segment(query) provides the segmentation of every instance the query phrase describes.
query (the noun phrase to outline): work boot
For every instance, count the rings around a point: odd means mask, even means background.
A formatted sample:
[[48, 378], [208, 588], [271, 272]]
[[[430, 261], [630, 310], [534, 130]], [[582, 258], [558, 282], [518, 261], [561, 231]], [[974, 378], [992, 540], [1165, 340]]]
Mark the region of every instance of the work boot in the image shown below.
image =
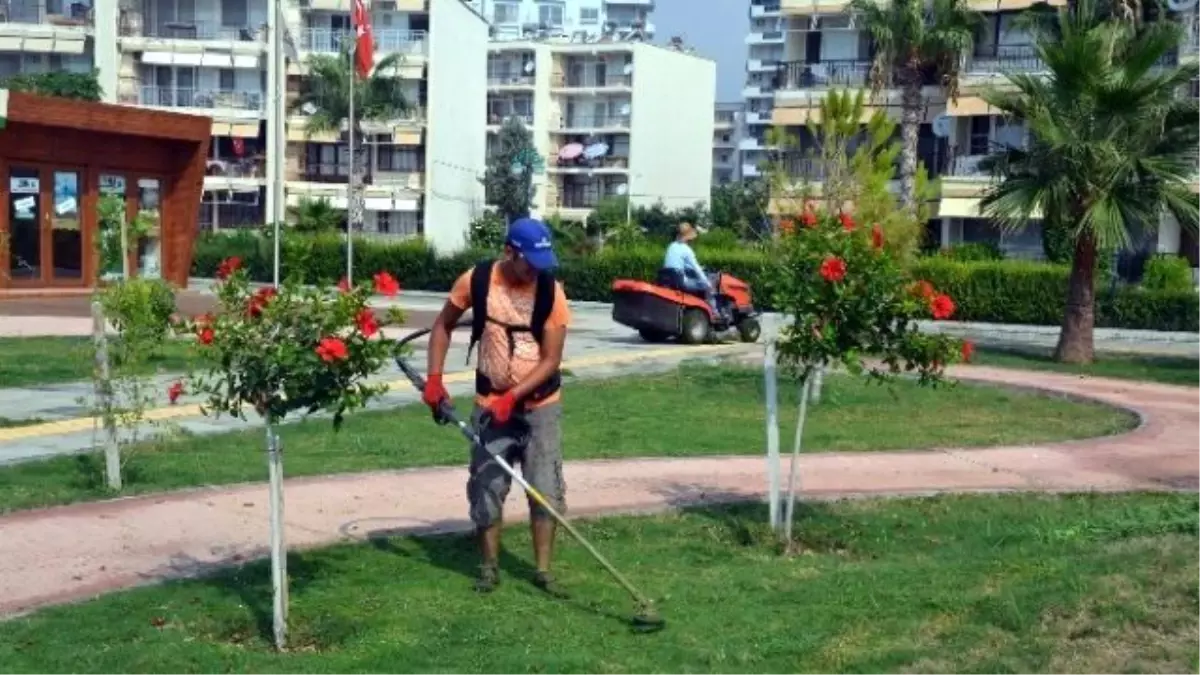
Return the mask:
[[475, 583], [475, 590], [480, 593], [489, 593], [494, 591], [499, 582], [499, 577], [497, 565], [484, 564], [480, 566], [479, 574]]
[[551, 572], [547, 571], [537, 571], [535, 575], [534, 582], [535, 586], [550, 595], [557, 598], [564, 599], [568, 598], [569, 594], [559, 585]]

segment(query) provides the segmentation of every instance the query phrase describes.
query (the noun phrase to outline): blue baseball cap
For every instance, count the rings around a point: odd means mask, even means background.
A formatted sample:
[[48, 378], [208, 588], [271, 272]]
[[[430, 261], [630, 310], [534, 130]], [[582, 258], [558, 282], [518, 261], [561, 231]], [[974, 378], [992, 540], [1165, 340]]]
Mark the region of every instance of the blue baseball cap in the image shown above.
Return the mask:
[[532, 218], [521, 218], [512, 222], [509, 227], [505, 243], [510, 246], [517, 252], [536, 270], [543, 271], [554, 269], [558, 264], [552, 245], [552, 235], [548, 226], [542, 221]]

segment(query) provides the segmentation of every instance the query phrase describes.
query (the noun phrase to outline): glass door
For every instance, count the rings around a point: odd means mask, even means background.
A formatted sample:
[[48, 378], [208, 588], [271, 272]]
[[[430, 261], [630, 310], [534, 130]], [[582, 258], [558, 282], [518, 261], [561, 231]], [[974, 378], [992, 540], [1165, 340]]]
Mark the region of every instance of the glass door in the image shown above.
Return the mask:
[[43, 278], [41, 228], [44, 207], [41, 191], [41, 173], [38, 167], [15, 165], [9, 167], [7, 261], [10, 281], [15, 285], [40, 285]]
[[51, 274], [51, 283], [81, 284], [84, 277], [84, 251], [82, 209], [80, 204], [81, 198], [82, 172], [55, 168], [49, 172], [53, 191], [52, 211], [49, 215], [49, 259], [46, 266]]

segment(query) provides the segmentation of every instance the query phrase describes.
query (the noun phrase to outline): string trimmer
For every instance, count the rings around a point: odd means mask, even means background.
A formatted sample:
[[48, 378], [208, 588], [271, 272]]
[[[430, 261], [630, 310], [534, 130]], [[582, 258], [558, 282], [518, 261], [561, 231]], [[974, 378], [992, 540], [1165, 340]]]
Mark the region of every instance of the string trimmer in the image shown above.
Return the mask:
[[[653, 632], [665, 628], [665, 621], [658, 614], [653, 603], [622, 574], [561, 514], [555, 509], [544, 496], [524, 479], [502, 455], [490, 453], [498, 466], [517, 482], [530, 498], [540, 506], [580, 544], [631, 596], [636, 604], [636, 612], [631, 621], [634, 630], [640, 632]], [[398, 366], [418, 391], [424, 391], [426, 381], [402, 356], [403, 347], [414, 340], [429, 333], [431, 329], [421, 329], [399, 340], [396, 347], [395, 360]], [[457, 428], [471, 445], [487, 449], [478, 430], [457, 417], [453, 407], [448, 401], [444, 401], [437, 412], [439, 417]], [[485, 415], [480, 424], [487, 425], [488, 419]], [[464, 322], [455, 327], [470, 325]]]

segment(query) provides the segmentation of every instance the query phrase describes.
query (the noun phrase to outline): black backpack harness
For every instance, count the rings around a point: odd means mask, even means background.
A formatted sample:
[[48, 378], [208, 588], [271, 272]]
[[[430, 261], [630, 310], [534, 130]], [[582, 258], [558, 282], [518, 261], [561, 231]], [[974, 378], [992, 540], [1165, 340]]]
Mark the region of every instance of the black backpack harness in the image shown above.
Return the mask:
[[[539, 272], [536, 283], [534, 304], [529, 325], [511, 325], [488, 316], [487, 311], [491, 277], [495, 261], [490, 260], [477, 263], [472, 273], [470, 287], [472, 314], [471, 336], [467, 354], [468, 363], [475, 346], [482, 337], [486, 324], [490, 322], [503, 328], [508, 338], [509, 356], [514, 356], [516, 347], [515, 333], [530, 333], [540, 347], [543, 341], [545, 324], [553, 308], [556, 294], [555, 277], [549, 272]], [[561, 386], [561, 371], [556, 370], [549, 378], [528, 395], [526, 400], [532, 402], [543, 400], [557, 392]], [[481, 396], [501, 394], [505, 391], [495, 388], [489, 378], [477, 369], [476, 374], [476, 393]]]

